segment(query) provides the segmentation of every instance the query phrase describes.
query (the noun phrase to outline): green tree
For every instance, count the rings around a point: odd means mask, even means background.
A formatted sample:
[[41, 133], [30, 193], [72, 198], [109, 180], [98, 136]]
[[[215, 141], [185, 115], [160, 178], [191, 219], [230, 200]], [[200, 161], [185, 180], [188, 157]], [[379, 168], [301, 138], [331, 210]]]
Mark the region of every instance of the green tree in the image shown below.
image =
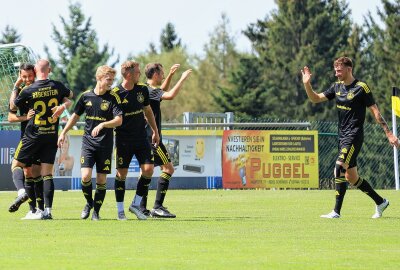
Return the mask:
[[[76, 98], [82, 91], [95, 87], [96, 82], [95, 77], [95, 73], [98, 66], [106, 64], [114, 53], [113, 49], [110, 50], [107, 44], [100, 48], [95, 30], [92, 29], [91, 16], [86, 20], [85, 16], [82, 11], [79, 3], [69, 5], [69, 21], [60, 16], [64, 33], [60, 31], [53, 25], [53, 31], [52, 38], [58, 45], [58, 60], [52, 57], [47, 46], [45, 46], [45, 50], [52, 65], [53, 77], [54, 78], [64, 82], [73, 90]], [[118, 59], [110, 65], [113, 66], [117, 63]]]
[[378, 18], [383, 25], [374, 20], [370, 12], [365, 21], [366, 30], [366, 36], [367, 44], [363, 52], [364, 59], [367, 72], [367, 80], [370, 86], [382, 113], [386, 118], [390, 118], [391, 112], [391, 88], [394, 86], [400, 87], [400, 78], [399, 74], [400, 66], [400, 52], [399, 48], [400, 40], [400, 0], [391, 1], [387, 0], [382, 0], [383, 9], [378, 10]]
[[15, 28], [7, 24], [3, 32], [2, 33], [2, 37], [0, 40], [0, 44], [2, 44], [17, 43], [21, 41], [21, 36]]
[[238, 65], [240, 55], [235, 46], [235, 38], [230, 30], [230, 20], [224, 12], [221, 16], [221, 20], [210, 34], [210, 40], [204, 46], [205, 57], [198, 60], [198, 69], [199, 91], [205, 96], [207, 107], [200, 111], [205, 112], [209, 112], [222, 111], [215, 102], [215, 98], [219, 98], [218, 92], [222, 89], [231, 86], [228, 78], [230, 71], [236, 69]]
[[178, 36], [176, 32], [175, 27], [171, 22], [168, 22], [165, 27], [161, 32], [160, 41], [161, 52], [167, 52], [177, 47], [181, 47], [181, 40]]
[[[181, 121], [182, 113], [188, 111], [201, 111], [202, 106], [205, 106], [205, 102], [201, 102], [203, 95], [198, 90], [197, 72], [194, 71], [191, 75], [185, 82], [179, 94], [171, 101], [166, 101], [161, 103], [161, 108], [163, 117], [163, 121]], [[142, 75], [141, 79], [142, 83], [147, 81], [144, 73], [144, 69], [146, 64], [154, 62], [161, 63], [164, 68], [165, 76], [167, 76], [171, 66], [175, 64], [180, 64], [180, 67], [174, 76], [171, 82], [171, 87], [173, 87], [180, 77], [182, 72], [190, 68], [195, 70], [194, 66], [191, 64], [193, 59], [183, 47], [178, 47], [168, 51], [161, 52], [157, 54], [150, 52], [141, 53], [137, 55], [130, 55], [127, 59], [133, 59], [141, 64]]]
[[[343, 1], [331, 0], [324, 1], [306, 0], [291, 1], [277, 0], [278, 9], [274, 11], [264, 19], [250, 25], [243, 33], [251, 40], [254, 51], [254, 55], [250, 58], [246, 56], [240, 63], [239, 71], [233, 71], [233, 75], [230, 79], [236, 86], [230, 89], [230, 95], [248, 101], [251, 108], [243, 108], [242, 110], [248, 117], [259, 118], [314, 119], [336, 119], [336, 111], [332, 110], [333, 104], [313, 104], [308, 101], [301, 81], [300, 70], [304, 65], [310, 65], [314, 75], [312, 83], [316, 91], [325, 90], [335, 79], [332, 64], [335, 58], [344, 54], [351, 31], [351, 22], [347, 3]], [[225, 98], [226, 89], [218, 99], [222, 107], [230, 102]], [[238, 78], [238, 74], [249, 76], [245, 79]], [[249, 60], [255, 63], [249, 64]], [[250, 101], [255, 98], [254, 103]], [[245, 70], [249, 68], [253, 70]]]

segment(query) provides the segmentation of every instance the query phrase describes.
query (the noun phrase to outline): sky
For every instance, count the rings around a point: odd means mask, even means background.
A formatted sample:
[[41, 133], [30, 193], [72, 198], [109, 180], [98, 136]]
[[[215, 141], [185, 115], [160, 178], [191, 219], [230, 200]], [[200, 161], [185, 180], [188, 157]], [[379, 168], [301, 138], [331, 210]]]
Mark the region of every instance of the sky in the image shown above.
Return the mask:
[[[87, 0], [85, 1], [73, 1], [81, 3], [82, 9], [86, 18], [91, 17], [93, 29], [95, 29], [101, 46], [106, 43], [118, 53], [122, 60], [126, 60], [129, 54], [137, 54], [148, 50], [150, 41], [158, 45], [161, 31], [169, 21], [173, 23], [176, 31], [189, 53], [202, 56], [204, 46], [209, 40], [210, 34], [221, 20], [221, 14], [226, 13], [230, 21], [230, 32], [235, 36], [237, 49], [248, 52], [252, 49], [250, 43], [241, 31], [246, 29], [248, 25], [266, 17], [273, 10], [277, 8], [274, 0], [153, 0], [149, 1], [137, 0]], [[71, 1], [65, 0], [42, 0], [38, 1], [26, 0], [8, 1], [2, 1], [0, 12], [0, 32], [4, 31], [6, 25], [10, 25], [17, 29], [18, 33], [22, 35], [21, 42], [32, 48], [34, 52], [42, 57], [46, 57], [44, 50], [44, 45], [48, 46], [52, 54], [56, 54], [56, 43], [51, 39], [53, 25], [63, 33], [60, 16], [68, 20], [69, 16], [68, 7]], [[377, 7], [382, 7], [380, 0], [349, 0], [349, 6], [352, 11], [352, 16], [354, 21], [361, 24], [365, 15], [370, 11], [375, 15]]]

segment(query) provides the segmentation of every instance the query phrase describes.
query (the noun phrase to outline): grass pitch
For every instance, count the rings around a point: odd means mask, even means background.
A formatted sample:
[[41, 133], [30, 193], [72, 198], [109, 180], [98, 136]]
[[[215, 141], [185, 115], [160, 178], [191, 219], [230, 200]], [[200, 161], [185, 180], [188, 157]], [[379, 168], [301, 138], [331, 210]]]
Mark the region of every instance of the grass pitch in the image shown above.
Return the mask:
[[[15, 213], [8, 213], [8, 207], [17, 192], [0, 192], [0, 269], [336, 269], [400, 269], [400, 193], [395, 191], [379, 191], [391, 201], [382, 219], [373, 220], [374, 204], [368, 197], [358, 190], [348, 190], [340, 219], [329, 220], [318, 217], [332, 210], [334, 199], [334, 191], [278, 190], [169, 190], [165, 204], [177, 215], [176, 219], [153, 219], [139, 221], [127, 211], [129, 221], [117, 221], [114, 192], [108, 192], [100, 214], [102, 221], [80, 220], [80, 212], [84, 205], [83, 195], [79, 192], [56, 192], [53, 213], [54, 220], [32, 221], [19, 220], [28, 212], [26, 203]], [[126, 195], [126, 209], [135, 191], [128, 191]], [[153, 201], [156, 192], [149, 191], [149, 206]]]

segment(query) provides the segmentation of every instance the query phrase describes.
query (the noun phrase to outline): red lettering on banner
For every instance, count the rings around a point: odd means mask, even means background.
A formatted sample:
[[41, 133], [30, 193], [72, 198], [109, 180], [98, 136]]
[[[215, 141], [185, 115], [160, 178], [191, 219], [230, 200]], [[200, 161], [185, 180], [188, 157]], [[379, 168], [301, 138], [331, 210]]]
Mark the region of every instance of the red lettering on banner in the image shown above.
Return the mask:
[[254, 178], [255, 173], [261, 173], [263, 178], [271, 178], [271, 176], [274, 178], [286, 178], [290, 179], [297, 178], [308, 178], [310, 174], [305, 172], [305, 165], [302, 163], [263, 163], [260, 158], [250, 158], [250, 178]]

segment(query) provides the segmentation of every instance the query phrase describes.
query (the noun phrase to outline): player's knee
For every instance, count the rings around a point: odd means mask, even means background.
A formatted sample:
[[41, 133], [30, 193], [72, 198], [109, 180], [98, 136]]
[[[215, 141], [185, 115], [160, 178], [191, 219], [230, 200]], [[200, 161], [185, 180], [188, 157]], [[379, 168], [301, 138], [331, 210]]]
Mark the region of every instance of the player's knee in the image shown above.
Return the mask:
[[89, 182], [91, 179], [92, 178], [91, 175], [87, 174], [82, 174], [82, 181], [85, 182]]
[[335, 166], [334, 172], [334, 176], [335, 178], [339, 178], [339, 177], [343, 176], [346, 171], [346, 169], [341, 165], [343, 164], [340, 164], [336, 163]]
[[142, 171], [142, 173], [144, 176], [149, 177], [151, 178], [153, 174], [154, 170], [154, 168], [149, 166], [150, 167], [144, 167]]
[[172, 175], [174, 172], [175, 171], [174, 168], [170, 162], [169, 164], [168, 164], [162, 168], [162, 171], [170, 175]]

